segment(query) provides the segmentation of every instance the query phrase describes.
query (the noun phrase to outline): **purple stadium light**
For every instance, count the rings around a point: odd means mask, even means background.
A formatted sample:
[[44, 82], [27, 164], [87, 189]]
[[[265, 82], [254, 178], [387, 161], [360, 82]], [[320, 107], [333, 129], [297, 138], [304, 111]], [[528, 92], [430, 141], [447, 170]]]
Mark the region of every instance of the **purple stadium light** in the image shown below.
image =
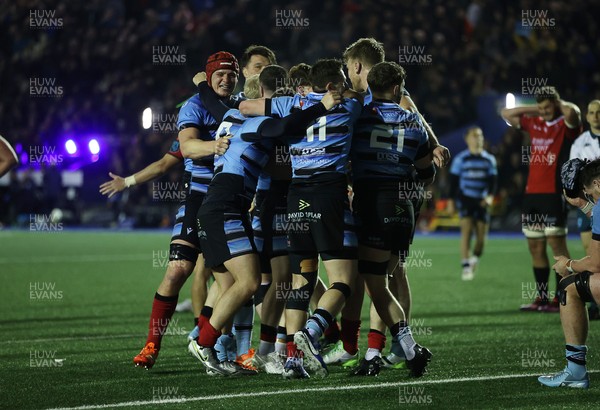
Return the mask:
[[65, 148], [68, 154], [72, 155], [76, 153], [77, 151], [77, 147], [75, 143], [72, 139], [68, 139], [65, 144]]
[[98, 141], [95, 139], [91, 139], [88, 144], [88, 147], [91, 154], [95, 155], [99, 153], [100, 151], [100, 147]]

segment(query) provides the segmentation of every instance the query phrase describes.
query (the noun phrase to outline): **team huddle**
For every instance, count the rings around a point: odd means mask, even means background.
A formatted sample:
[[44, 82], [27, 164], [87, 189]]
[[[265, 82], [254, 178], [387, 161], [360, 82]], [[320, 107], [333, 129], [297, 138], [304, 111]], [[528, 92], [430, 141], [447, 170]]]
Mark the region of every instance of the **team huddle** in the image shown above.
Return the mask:
[[[289, 72], [277, 65], [274, 53], [265, 46], [249, 46], [241, 60], [245, 92], [232, 96], [241, 69], [235, 56], [223, 51], [209, 56], [205, 71], [193, 77], [199, 92], [182, 105], [178, 119], [179, 135], [167, 156], [123, 181], [126, 187], [149, 179], [183, 160], [185, 164], [184, 185], [187, 194], [178, 211], [172, 237], [167, 271], [155, 295], [146, 345], [134, 359], [136, 365], [151, 369], [159, 355], [161, 340], [177, 305], [179, 290], [194, 271], [192, 299], [197, 325], [189, 336], [189, 352], [201, 362], [209, 375], [250, 375], [262, 371], [293, 379], [328, 375], [327, 365], [339, 364], [352, 369], [354, 375], [377, 375], [382, 367], [406, 369], [411, 376], [422, 377], [433, 354], [414, 340], [409, 324], [410, 297], [406, 297], [408, 285], [402, 262], [408, 253], [423, 195], [419, 195], [435, 178], [434, 160], [443, 167], [450, 157], [446, 148], [440, 145], [405, 91], [405, 70], [396, 63], [384, 61], [383, 45], [372, 39], [361, 39], [347, 48], [343, 55], [353, 89], [348, 87], [342, 60], [330, 59], [294, 66]], [[372, 301], [368, 351], [361, 359], [358, 352], [360, 316], [365, 290]], [[261, 319], [260, 344], [255, 350], [250, 347], [255, 310]], [[382, 357], [387, 327], [392, 335], [392, 353]], [[318, 274], [320, 260], [330, 284], [326, 289]], [[216, 280], [207, 290], [206, 284], [210, 275]], [[336, 319], [341, 313], [341, 330]]]
[[[125, 188], [155, 178], [183, 161], [185, 197], [178, 210], [172, 236], [167, 271], [154, 297], [146, 345], [133, 360], [136, 365], [150, 370], [158, 358], [162, 338], [177, 307], [180, 289], [193, 272], [192, 299], [195, 327], [189, 335], [188, 351], [201, 362], [209, 375], [253, 375], [261, 371], [290, 379], [328, 376], [328, 365], [340, 365], [356, 376], [377, 376], [382, 368], [405, 369], [412, 378], [424, 375], [433, 353], [416, 342], [409, 326], [411, 299], [405, 265], [427, 186], [434, 181], [437, 168], [448, 165], [450, 153], [438, 140], [405, 89], [406, 70], [394, 62], [386, 62], [382, 43], [365, 37], [347, 47], [342, 60], [326, 59], [285, 69], [277, 64], [274, 52], [265, 46], [249, 46], [239, 62], [231, 53], [222, 51], [209, 56], [205, 70], [193, 77], [199, 91], [182, 105], [178, 119], [179, 134], [167, 155], [127, 179], [111, 174], [113, 181], [101, 185], [101, 193], [111, 195]], [[553, 93], [539, 97], [537, 107], [506, 109], [501, 113], [510, 124], [532, 133], [532, 149], [541, 144], [555, 156], [544, 164], [531, 162], [523, 214], [523, 230], [528, 240], [539, 297], [531, 304], [520, 307], [522, 311], [558, 312], [558, 297], [549, 301], [548, 282], [550, 267], [545, 245], [550, 244], [556, 257], [557, 289], [564, 294], [570, 292], [572, 316], [580, 317], [582, 303], [594, 300], [588, 275], [584, 285], [576, 281], [578, 294], [557, 276], [574, 266], [566, 248], [566, 208], [559, 176], [563, 157], [580, 128], [579, 109]], [[450, 170], [451, 198], [456, 200], [461, 219], [462, 280], [472, 280], [483, 246], [489, 222], [488, 208], [497, 187], [496, 159], [484, 149], [482, 129], [472, 126], [465, 136], [468, 149], [457, 156]], [[556, 375], [539, 378], [542, 385], [587, 387], [585, 327], [572, 336], [566, 332], [568, 368]], [[361, 357], [358, 344], [365, 291], [371, 299], [367, 350]], [[581, 192], [585, 192], [600, 175], [600, 166], [591, 165]], [[259, 346], [251, 348], [255, 311], [261, 321]], [[566, 199], [588, 216], [592, 205], [579, 193], [582, 204]], [[549, 224], [529, 224], [541, 214], [556, 218]], [[245, 80], [244, 91], [234, 96], [241, 68]], [[387, 330], [391, 336], [391, 351], [384, 356]], [[326, 287], [318, 272], [321, 263], [330, 285]], [[599, 119], [588, 117], [593, 130], [598, 129]], [[473, 233], [477, 241], [472, 254], [469, 244]], [[348, 87], [344, 63], [351, 83]]]

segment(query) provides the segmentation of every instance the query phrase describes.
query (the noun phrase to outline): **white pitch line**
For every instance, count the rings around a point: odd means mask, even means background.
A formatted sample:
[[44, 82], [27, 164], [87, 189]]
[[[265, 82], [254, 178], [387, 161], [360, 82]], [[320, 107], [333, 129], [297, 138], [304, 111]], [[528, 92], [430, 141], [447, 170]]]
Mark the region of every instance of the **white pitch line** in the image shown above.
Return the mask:
[[56, 256], [41, 257], [13, 258], [0, 258], [0, 264], [21, 264], [44, 263], [62, 263], [85, 262], [105, 262], [110, 263], [128, 261], [144, 261], [142, 260], [152, 261], [152, 253], [122, 255], [88, 255]]
[[[376, 388], [397, 387], [411, 385], [428, 385], [452, 383], [484, 381], [496, 380], [516, 378], [535, 377], [541, 375], [537, 373], [535, 374], [515, 374], [488, 376], [472, 377], [467, 377], [452, 379], [423, 380], [404, 382], [390, 382], [371, 384], [364, 384], [340, 386], [320, 387], [300, 389], [292, 389], [273, 391], [248, 392], [207, 396], [187, 397], [175, 399], [168, 399], [147, 401], [136, 401], [94, 405], [87, 405], [75, 407], [66, 407], [47, 409], [50, 410], [85, 410], [135, 406], [140, 406], [164, 404], [177, 404], [198, 401], [207, 401], [229, 399], [281, 395], [314, 392], [321, 392], [353, 390]], [[588, 373], [596, 373], [599, 371], [593, 370]]]
[[82, 341], [91, 340], [112, 339], [123, 338], [140, 337], [144, 337], [143, 334], [124, 334], [120, 335], [106, 335], [86, 336], [60, 337], [54, 338], [32, 339], [8, 340], [1, 340], [0, 345], [7, 344], [11, 344], [30, 343], [35, 344], [35, 343], [58, 342], [65, 341], [84, 340]]

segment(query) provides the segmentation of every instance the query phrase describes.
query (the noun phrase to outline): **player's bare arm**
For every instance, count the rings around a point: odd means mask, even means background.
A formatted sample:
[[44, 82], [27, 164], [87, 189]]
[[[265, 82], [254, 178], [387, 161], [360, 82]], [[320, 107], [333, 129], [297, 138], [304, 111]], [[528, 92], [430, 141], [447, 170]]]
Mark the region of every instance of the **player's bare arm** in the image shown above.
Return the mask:
[[256, 99], [245, 100], [241, 102], [240, 101], [239, 110], [243, 115], [248, 116], [261, 116], [265, 115], [266, 109], [266, 98], [260, 98]]
[[223, 155], [229, 146], [229, 138], [225, 137], [219, 138], [213, 141], [203, 141], [199, 139], [200, 131], [196, 128], [185, 128], [179, 132], [178, 137], [181, 147], [181, 151], [184, 158], [197, 159], [211, 155]]
[[421, 114], [413, 100], [408, 95], [403, 95], [400, 101], [400, 106], [409, 111], [416, 113], [419, 117], [428, 135], [435, 165], [439, 167], [444, 167], [450, 163], [451, 155], [448, 148], [440, 144], [438, 139], [430, 125]]
[[570, 128], [575, 128], [580, 126], [581, 122], [581, 113], [579, 107], [573, 103], [564, 100], [560, 100], [559, 102], [562, 115], [564, 116], [566, 125]]
[[539, 115], [538, 107], [534, 106], [520, 106], [522, 107], [509, 108], [505, 108], [501, 110], [501, 114], [502, 118], [506, 120], [511, 126], [516, 128], [520, 128], [520, 119], [522, 115], [534, 116]]
[[129, 177], [124, 178], [109, 171], [109, 176], [113, 179], [100, 185], [100, 193], [103, 195], [107, 195], [109, 199], [117, 193], [122, 191], [126, 188], [137, 184], [141, 184], [163, 175], [174, 166], [180, 163], [180, 160], [171, 154], [165, 154], [160, 160], [156, 161]]

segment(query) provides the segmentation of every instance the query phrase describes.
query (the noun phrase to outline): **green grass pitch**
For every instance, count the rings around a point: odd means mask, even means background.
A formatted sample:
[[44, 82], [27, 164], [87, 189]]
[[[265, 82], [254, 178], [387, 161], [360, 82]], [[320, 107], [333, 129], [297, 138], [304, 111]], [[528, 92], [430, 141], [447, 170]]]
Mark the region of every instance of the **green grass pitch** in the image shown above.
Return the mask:
[[[598, 408], [600, 404], [599, 357], [596, 351], [600, 345], [599, 322], [590, 323], [588, 367], [592, 372], [590, 390], [549, 389], [539, 385], [534, 375], [561, 369], [564, 365], [564, 344], [558, 314], [518, 313], [518, 306], [529, 301], [533, 284], [529, 257], [524, 237], [490, 238], [474, 282], [461, 282], [457, 237], [422, 236], [416, 238], [409, 275], [414, 300], [412, 322], [417, 341], [431, 349], [434, 355], [428, 374], [421, 379], [408, 379], [405, 370], [383, 371], [378, 378], [351, 378], [345, 370], [333, 368], [329, 377], [322, 380], [288, 381], [266, 374], [243, 378], [210, 378], [201, 369], [200, 364], [187, 353], [185, 332], [192, 326], [192, 313], [175, 313], [172, 334], [166, 335], [158, 362], [150, 372], [133, 366], [131, 360], [144, 344], [153, 295], [163, 275], [169, 240], [168, 232], [137, 232], [129, 233], [82, 231], [39, 232], [0, 231], [0, 335], [0, 407], [13, 409], [82, 408], [203, 408], [216, 409], [261, 408], [385, 409], [406, 408], [488, 409], [507, 408]], [[369, 310], [364, 305], [360, 347], [365, 352]], [[577, 238], [568, 240], [572, 255], [579, 257], [584, 253]], [[190, 282], [186, 284], [179, 300], [189, 297]]]

